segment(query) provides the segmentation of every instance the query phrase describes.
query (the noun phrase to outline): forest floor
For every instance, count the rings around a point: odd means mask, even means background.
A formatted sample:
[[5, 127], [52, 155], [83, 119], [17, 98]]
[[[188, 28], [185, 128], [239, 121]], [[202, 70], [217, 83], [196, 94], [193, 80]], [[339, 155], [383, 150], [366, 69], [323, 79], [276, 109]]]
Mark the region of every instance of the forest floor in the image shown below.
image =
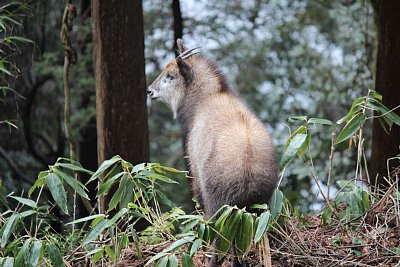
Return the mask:
[[[400, 266], [400, 229], [398, 201], [393, 201], [393, 187], [364, 214], [356, 217], [349, 221], [337, 220], [334, 215], [329, 223], [323, 223], [323, 212], [316, 213], [304, 216], [288, 217], [283, 227], [276, 227], [268, 236], [269, 248], [253, 247], [248, 251], [244, 259], [246, 266], [263, 266], [271, 264], [271, 266], [325, 266], [329, 267], [338, 266]], [[142, 248], [143, 257], [139, 261], [135, 250], [127, 249], [122, 260], [118, 262], [116, 266], [127, 266], [131, 267], [142, 266], [153, 256], [170, 244], [160, 246], [154, 245]], [[198, 251], [192, 260], [196, 267], [205, 266], [209, 255], [206, 251]], [[340, 206], [336, 209], [336, 215], [346, 207]], [[222, 266], [229, 266], [229, 258]]]

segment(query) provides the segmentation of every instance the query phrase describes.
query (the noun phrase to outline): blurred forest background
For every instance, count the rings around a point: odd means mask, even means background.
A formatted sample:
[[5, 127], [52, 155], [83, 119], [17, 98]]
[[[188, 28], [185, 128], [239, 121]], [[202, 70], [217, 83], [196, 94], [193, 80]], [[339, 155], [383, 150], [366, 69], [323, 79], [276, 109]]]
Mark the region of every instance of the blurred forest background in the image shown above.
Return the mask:
[[[200, 46], [203, 53], [216, 60], [231, 84], [256, 112], [272, 133], [278, 155], [281, 156], [285, 142], [290, 135], [289, 127], [298, 126], [299, 122], [288, 122], [288, 117], [304, 115], [310, 117], [325, 118], [335, 122], [346, 114], [355, 98], [366, 95], [369, 89], [374, 89], [374, 78], [377, 47], [377, 38], [373, 7], [368, 0], [306, 0], [256, 0], [244, 1], [144, 0], [143, 5], [143, 19], [145, 50], [145, 69], [148, 85], [157, 77], [167, 60], [175, 57], [175, 40], [181, 36], [189, 46]], [[39, 171], [54, 163], [58, 157], [68, 157], [68, 148], [63, 128], [63, 75], [64, 53], [59, 37], [65, 2], [56, 0], [29, 1], [28, 10], [13, 10], [22, 26], [18, 30], [17, 34], [31, 40], [35, 43], [23, 43], [7, 57], [13, 60], [20, 70], [15, 78], [6, 78], [7, 85], [18, 93], [10, 92], [0, 97], [0, 174], [2, 190], [20, 192], [33, 185]], [[96, 170], [98, 163], [96, 129], [96, 96], [94, 72], [91, 0], [74, 0], [77, 11], [70, 38], [78, 56], [77, 64], [70, 69], [73, 138], [78, 142], [78, 159], [86, 169]], [[180, 130], [166, 105], [148, 101], [149, 161], [186, 170]], [[307, 167], [301, 159], [296, 159], [286, 172], [281, 188], [294, 205], [299, 205], [303, 211], [318, 208], [318, 194]], [[327, 176], [332, 134], [337, 128], [316, 126], [313, 130], [312, 154], [318, 175], [324, 183]], [[351, 179], [355, 174], [356, 149], [349, 149], [347, 142], [336, 147], [333, 157], [333, 181]], [[182, 181], [178, 192], [170, 190], [169, 194], [179, 206], [183, 206], [190, 210], [192, 206], [188, 181]], [[366, 155], [371, 155], [372, 124], [367, 124], [365, 132]], [[136, 125], [128, 119], [122, 123], [126, 125]], [[127, 99], [128, 103], [135, 105], [135, 99]], [[123, 66], [116, 66], [116, 71], [122, 71]]]

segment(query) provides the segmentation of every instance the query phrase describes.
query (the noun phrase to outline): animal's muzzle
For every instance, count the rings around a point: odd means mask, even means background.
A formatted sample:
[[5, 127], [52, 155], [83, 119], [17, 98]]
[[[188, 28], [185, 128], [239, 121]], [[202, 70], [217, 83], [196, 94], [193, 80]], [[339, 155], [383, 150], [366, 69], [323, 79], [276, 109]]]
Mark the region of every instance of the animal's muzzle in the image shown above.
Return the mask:
[[153, 97], [154, 93], [154, 91], [149, 88], [148, 87], [147, 92], [148, 97]]

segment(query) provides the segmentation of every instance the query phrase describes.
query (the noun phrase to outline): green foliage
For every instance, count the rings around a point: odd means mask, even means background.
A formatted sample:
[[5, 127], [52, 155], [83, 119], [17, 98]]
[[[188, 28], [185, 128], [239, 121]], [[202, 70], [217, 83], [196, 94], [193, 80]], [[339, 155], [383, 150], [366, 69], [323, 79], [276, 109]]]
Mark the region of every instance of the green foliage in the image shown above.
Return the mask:
[[[144, 240], [162, 240], [167, 233], [174, 230], [174, 223], [183, 212], [178, 207], [164, 213], [161, 209], [160, 200], [173, 204], [160, 190], [165, 183], [177, 184], [169, 177], [186, 176], [176, 169], [164, 167], [159, 164], [139, 164], [135, 166], [116, 155], [102, 164], [95, 173], [82, 167], [78, 162], [63, 158], [58, 159], [54, 165], [49, 166], [49, 170], [40, 172], [37, 180], [29, 191], [30, 197], [40, 188], [36, 201], [29, 198], [19, 197], [11, 195], [7, 197], [19, 203], [14, 211], [10, 210], [1, 215], [5, 222], [0, 231], [1, 239], [0, 244], [3, 249], [0, 253], [0, 258], [4, 263], [13, 266], [39, 266], [45, 261], [52, 266], [65, 266], [63, 256], [70, 249], [80, 245], [87, 251], [86, 256], [92, 258], [93, 264], [100, 260], [104, 262], [108, 259], [114, 262], [121, 257], [122, 249], [128, 247], [130, 238], [139, 239], [133, 228], [139, 217], [147, 220], [153, 228], [152, 237], [146, 236], [146, 231], [142, 232]], [[47, 205], [42, 205], [40, 199], [44, 188], [48, 189], [57, 206], [67, 215], [71, 213], [66, 192], [72, 190], [82, 197], [88, 199], [87, 188], [76, 177], [83, 172], [92, 175], [87, 183], [98, 182], [97, 199], [109, 194], [111, 187], [116, 187], [112, 197], [107, 211], [71, 221], [64, 226], [71, 236], [70, 242], [62, 242], [67, 236], [58, 234], [51, 229], [51, 207]], [[114, 209], [118, 209], [112, 217], [109, 212]], [[174, 263], [176, 259], [171, 256], [168, 260]], [[73, 211], [74, 217], [76, 211], [74, 207]], [[103, 243], [98, 243], [99, 238]]]
[[[17, 78], [20, 74], [20, 70], [15, 62], [15, 56], [21, 52], [20, 47], [25, 44], [33, 44], [33, 41], [18, 35], [18, 31], [22, 28], [22, 17], [29, 12], [29, 7], [27, 3], [16, 1], [12, 1], [8, 3], [0, 4], [0, 93], [2, 98], [7, 97], [8, 93], [12, 93], [19, 97], [24, 98], [20, 93], [10, 86], [11, 82], [10, 81]], [[0, 125], [5, 124], [9, 127], [18, 128], [12, 121], [6, 119], [4, 120], [0, 120]], [[10, 12], [9, 9], [15, 9], [15, 12]]]
[[192, 258], [197, 250], [203, 247], [209, 247], [215, 242], [219, 260], [226, 256], [231, 246], [234, 246], [236, 253], [240, 261], [250, 248], [252, 246], [259, 243], [265, 234], [272, 231], [277, 223], [282, 213], [283, 203], [287, 204], [287, 200], [280, 190], [275, 190], [271, 201], [270, 208], [265, 204], [251, 206], [255, 209], [264, 210], [258, 217], [258, 215], [236, 207], [225, 206], [218, 210], [210, 220], [204, 220], [202, 216], [194, 215], [182, 215], [177, 217], [184, 227], [181, 233], [175, 236], [176, 240], [169, 246], [157, 254], [148, 261], [147, 265], [157, 261], [159, 265], [165, 264], [171, 256], [180, 253], [187, 266], [193, 266]]

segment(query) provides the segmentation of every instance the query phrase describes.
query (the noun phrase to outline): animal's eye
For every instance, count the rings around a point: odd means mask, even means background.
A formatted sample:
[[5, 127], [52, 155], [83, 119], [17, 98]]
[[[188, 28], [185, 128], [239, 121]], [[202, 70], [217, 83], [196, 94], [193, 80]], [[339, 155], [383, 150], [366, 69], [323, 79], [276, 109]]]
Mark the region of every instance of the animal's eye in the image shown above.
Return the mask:
[[168, 73], [167, 72], [166, 79], [171, 80], [173, 80], [175, 78], [172, 74]]

